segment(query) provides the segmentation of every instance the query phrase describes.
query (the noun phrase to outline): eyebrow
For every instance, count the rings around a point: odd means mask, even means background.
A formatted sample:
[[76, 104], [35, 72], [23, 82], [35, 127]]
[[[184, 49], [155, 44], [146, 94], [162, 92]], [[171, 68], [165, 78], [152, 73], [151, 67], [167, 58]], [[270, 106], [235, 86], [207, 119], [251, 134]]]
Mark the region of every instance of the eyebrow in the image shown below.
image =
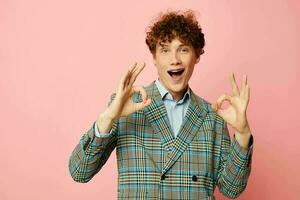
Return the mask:
[[[165, 48], [163, 47], [169, 47], [169, 44], [167, 44], [161, 43], [163, 44], [159, 44], [159, 47]], [[186, 44], [183, 43], [179, 45], [179, 47], [186, 46], [190, 47], [188, 46], [190, 45]]]

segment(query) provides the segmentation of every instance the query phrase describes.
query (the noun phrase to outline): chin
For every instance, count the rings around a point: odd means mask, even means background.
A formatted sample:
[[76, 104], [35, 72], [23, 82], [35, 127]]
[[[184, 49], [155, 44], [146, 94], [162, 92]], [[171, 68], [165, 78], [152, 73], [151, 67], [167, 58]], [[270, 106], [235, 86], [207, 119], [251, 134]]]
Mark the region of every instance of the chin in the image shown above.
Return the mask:
[[174, 92], [178, 93], [184, 91], [186, 88], [187, 87], [181, 84], [177, 85], [172, 85], [170, 89]]

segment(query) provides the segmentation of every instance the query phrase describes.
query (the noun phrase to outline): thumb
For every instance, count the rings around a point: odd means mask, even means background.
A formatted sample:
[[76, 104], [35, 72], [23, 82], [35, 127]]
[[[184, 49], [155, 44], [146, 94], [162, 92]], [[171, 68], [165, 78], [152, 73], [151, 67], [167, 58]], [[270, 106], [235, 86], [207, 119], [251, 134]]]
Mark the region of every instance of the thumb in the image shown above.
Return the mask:
[[218, 103], [214, 103], [213, 105], [212, 103], [212, 108], [214, 112], [216, 112], [219, 116], [223, 118], [223, 114], [224, 114], [222, 109], [218, 106]]
[[139, 103], [135, 103], [135, 107], [134, 110], [137, 111], [142, 109], [150, 105], [152, 101], [152, 99], [151, 98], [147, 98], [146, 100]]
[[214, 103], [213, 103], [211, 107], [212, 107], [213, 111], [216, 112], [218, 111], [218, 104]]

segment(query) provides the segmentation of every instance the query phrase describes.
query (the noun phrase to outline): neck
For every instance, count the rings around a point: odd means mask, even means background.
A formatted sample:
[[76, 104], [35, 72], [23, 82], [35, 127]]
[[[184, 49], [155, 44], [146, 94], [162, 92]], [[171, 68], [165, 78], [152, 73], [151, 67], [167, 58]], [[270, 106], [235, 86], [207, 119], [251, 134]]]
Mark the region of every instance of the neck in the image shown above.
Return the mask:
[[188, 88], [188, 85], [185, 89], [179, 92], [174, 93], [174, 92], [168, 90], [171, 95], [172, 95], [173, 99], [177, 102], [181, 100], [186, 92]]
[[177, 102], [181, 100], [188, 89], [189, 87], [187, 84], [186, 88], [179, 92], [174, 92], [169, 89], [165, 85], [160, 79], [158, 79], [160, 83], [171, 95], [173, 99]]

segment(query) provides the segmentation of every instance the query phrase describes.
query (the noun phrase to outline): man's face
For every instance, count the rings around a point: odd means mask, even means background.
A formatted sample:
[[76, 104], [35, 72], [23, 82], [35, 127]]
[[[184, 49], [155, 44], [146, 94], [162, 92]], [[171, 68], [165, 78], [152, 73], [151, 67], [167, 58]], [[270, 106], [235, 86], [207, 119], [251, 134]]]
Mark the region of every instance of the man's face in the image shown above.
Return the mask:
[[159, 42], [156, 46], [156, 51], [153, 60], [158, 72], [159, 80], [171, 94], [176, 101], [181, 100], [182, 96], [186, 90], [188, 85], [188, 82], [192, 74], [194, 69], [194, 65], [200, 61], [200, 55], [198, 59], [192, 46], [182, 43], [178, 38], [174, 38], [170, 43], [165, 43], [160, 45]]

